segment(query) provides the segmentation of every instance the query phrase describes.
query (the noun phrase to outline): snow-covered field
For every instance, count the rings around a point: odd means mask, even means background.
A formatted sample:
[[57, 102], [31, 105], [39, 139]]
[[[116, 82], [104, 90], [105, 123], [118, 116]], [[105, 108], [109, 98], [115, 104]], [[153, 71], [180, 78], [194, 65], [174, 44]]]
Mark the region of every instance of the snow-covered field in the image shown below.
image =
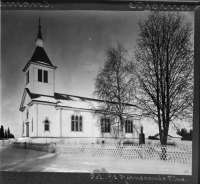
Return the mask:
[[121, 159], [104, 157], [94, 157], [78, 156], [62, 154], [49, 153], [31, 150], [26, 149], [14, 148], [0, 148], [0, 156], [1, 160], [0, 169], [2, 171], [8, 171], [31, 172], [71, 172], [96, 173], [100, 172], [109, 173], [132, 173], [155, 174], [166, 174], [187, 175], [191, 175], [191, 169], [192, 165], [189, 164], [173, 163], [161, 161], [147, 160], [142, 160], [138, 159], [130, 160]]

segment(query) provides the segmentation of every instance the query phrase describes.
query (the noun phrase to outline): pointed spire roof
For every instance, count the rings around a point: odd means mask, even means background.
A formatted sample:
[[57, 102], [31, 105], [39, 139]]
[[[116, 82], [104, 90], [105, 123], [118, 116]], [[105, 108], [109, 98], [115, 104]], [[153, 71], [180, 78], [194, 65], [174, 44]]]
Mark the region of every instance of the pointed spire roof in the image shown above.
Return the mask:
[[41, 28], [40, 22], [41, 18], [39, 17], [38, 34], [37, 33], [36, 44], [36, 48], [31, 58], [24, 68], [23, 71], [27, 71], [26, 70], [31, 63], [35, 63], [44, 65], [56, 68], [51, 62], [45, 51], [43, 47], [43, 42]]

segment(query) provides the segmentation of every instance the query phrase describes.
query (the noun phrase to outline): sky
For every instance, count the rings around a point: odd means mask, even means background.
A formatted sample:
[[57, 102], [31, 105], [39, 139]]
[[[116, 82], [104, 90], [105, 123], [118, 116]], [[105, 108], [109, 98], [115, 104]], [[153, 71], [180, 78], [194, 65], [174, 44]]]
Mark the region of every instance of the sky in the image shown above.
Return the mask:
[[[106, 58], [105, 53], [106, 47], [110, 45], [115, 46], [117, 42], [123, 43], [125, 48], [129, 50], [129, 56], [132, 57], [134, 48], [136, 45], [136, 41], [138, 30], [138, 21], [147, 19], [149, 12], [121, 11], [66, 11], [36, 11], [32, 10], [22, 11], [6, 11], [1, 11], [1, 124], [6, 130], [9, 126], [11, 132], [18, 138], [21, 134], [21, 113], [19, 109], [25, 85], [25, 75], [22, 70], [33, 54], [36, 46], [35, 42], [38, 30], [38, 20], [41, 16], [42, 35], [44, 40], [44, 48], [53, 65], [59, 67], [56, 69], [55, 86], [55, 92], [86, 97], [92, 97], [94, 89], [95, 78], [100, 67], [102, 67]], [[194, 19], [193, 12], [185, 12], [186, 19], [193, 23]]]

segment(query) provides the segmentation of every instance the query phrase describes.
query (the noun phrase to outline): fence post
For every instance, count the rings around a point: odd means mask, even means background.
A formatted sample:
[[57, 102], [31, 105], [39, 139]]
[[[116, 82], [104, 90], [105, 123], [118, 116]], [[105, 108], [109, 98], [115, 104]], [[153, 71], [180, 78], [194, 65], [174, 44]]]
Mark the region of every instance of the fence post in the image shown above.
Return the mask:
[[94, 150], [95, 152], [94, 147], [94, 143], [92, 143], [92, 156], [95, 156], [95, 153]]
[[142, 148], [142, 159], [145, 159], [145, 145], [143, 144], [141, 144]]

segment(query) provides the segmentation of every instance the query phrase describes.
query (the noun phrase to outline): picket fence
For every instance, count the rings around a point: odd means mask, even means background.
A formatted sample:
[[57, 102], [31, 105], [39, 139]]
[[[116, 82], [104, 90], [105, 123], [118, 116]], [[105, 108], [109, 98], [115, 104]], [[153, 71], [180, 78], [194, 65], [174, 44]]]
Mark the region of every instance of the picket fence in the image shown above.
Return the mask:
[[57, 143], [52, 145], [55, 150], [55, 152], [75, 155], [94, 156], [104, 156], [117, 158], [128, 159], [144, 159], [159, 160], [171, 162], [175, 163], [179, 163], [192, 164], [192, 148], [189, 146], [172, 146], [150, 145], [131, 145], [109, 144], [65, 144], [67, 143], [61, 144]]

